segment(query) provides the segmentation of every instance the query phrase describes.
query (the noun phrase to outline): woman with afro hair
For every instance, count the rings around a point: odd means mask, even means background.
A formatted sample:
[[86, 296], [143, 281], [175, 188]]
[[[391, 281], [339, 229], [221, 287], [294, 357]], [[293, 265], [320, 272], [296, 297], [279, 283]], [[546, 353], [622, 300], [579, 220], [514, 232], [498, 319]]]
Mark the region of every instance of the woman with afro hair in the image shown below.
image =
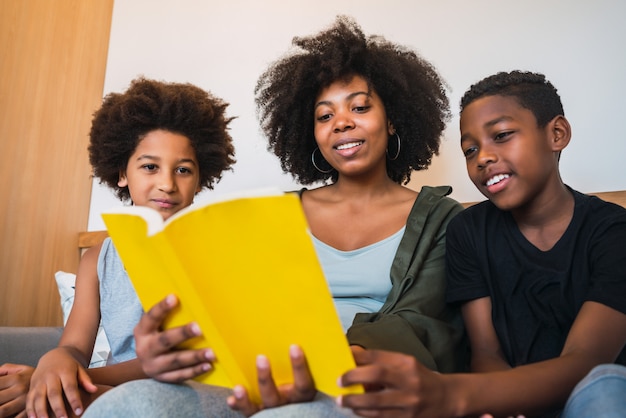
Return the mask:
[[[90, 135], [89, 156], [95, 177], [114, 190], [118, 197], [135, 205], [150, 207], [160, 213], [164, 220], [193, 203], [194, 196], [203, 189], [212, 187], [234, 162], [234, 149], [228, 127], [232, 118], [225, 115], [227, 103], [194, 85], [178, 83], [168, 83], [140, 78], [133, 81], [125, 92], [109, 94], [93, 118]], [[136, 359], [133, 329], [144, 313], [112, 241], [108, 237], [103, 243], [87, 250], [81, 260], [76, 279], [74, 304], [58, 346], [42, 357], [33, 373], [25, 408], [28, 416], [48, 416], [50, 410], [56, 416], [80, 415], [90, 402], [109, 388], [127, 381], [146, 377]], [[111, 350], [106, 367], [87, 369], [100, 322], [105, 331]]]
[[[259, 119], [271, 151], [279, 158], [283, 169], [302, 184], [320, 186], [300, 191], [303, 208], [347, 338], [355, 353], [374, 349], [405, 353], [435, 371], [448, 372], [459, 370], [464, 329], [459, 312], [445, 304], [444, 246], [446, 225], [463, 208], [448, 196], [451, 187], [423, 187], [419, 193], [406, 187], [412, 171], [426, 169], [439, 148], [441, 135], [450, 112], [443, 81], [432, 66], [412, 50], [376, 36], [365, 36], [357, 24], [347, 17], [338, 17], [333, 26], [315, 35], [293, 39], [294, 49], [270, 66], [259, 78], [255, 91]], [[305, 366], [305, 352], [294, 346], [289, 352], [294, 366], [294, 385], [276, 388], [271, 377], [270, 365], [264, 359], [257, 363], [263, 406], [250, 403], [243, 387], [236, 387], [227, 401], [233, 410], [247, 416], [350, 416], [353, 412], [337, 407], [331, 398], [316, 391]], [[161, 322], [176, 304], [165, 299], [143, 317], [135, 333], [138, 345], [153, 347], [138, 355], [153, 377], [164, 382], [179, 382], [209, 370], [213, 355], [209, 350], [175, 351], [169, 349], [198, 333], [191, 326], [160, 332]], [[133, 381], [99, 399], [97, 417], [129, 411], [113, 407], [130, 401], [144, 417], [159, 412], [191, 416], [215, 416], [215, 388], [187, 383], [180, 385], [151, 384], [149, 389]]]
[[[256, 102], [262, 130], [269, 141], [269, 148], [280, 160], [282, 168], [304, 185], [324, 183], [321, 187], [299, 192], [319, 257], [334, 297], [337, 310], [354, 353], [374, 349], [409, 354], [432, 370], [448, 373], [460, 369], [463, 330], [458, 312], [444, 303], [445, 280], [444, 263], [445, 232], [448, 222], [462, 209], [458, 203], [447, 197], [451, 187], [422, 187], [419, 193], [405, 187], [413, 171], [427, 169], [439, 149], [441, 135], [450, 113], [444, 83], [434, 67], [411, 49], [388, 41], [380, 36], [366, 36], [351, 18], [340, 16], [331, 27], [313, 36], [295, 38], [293, 50], [270, 66], [256, 84]], [[289, 388], [273, 388], [269, 364], [258, 369], [261, 392], [266, 394], [264, 407], [306, 401], [312, 397], [311, 388], [297, 384]], [[348, 416], [353, 414], [329, 404], [320, 396], [321, 401], [294, 405], [263, 412], [259, 416]], [[237, 388], [229, 403], [248, 416], [259, 407], [249, 402], [242, 388]], [[296, 364], [305, 358], [299, 351], [292, 360]]]

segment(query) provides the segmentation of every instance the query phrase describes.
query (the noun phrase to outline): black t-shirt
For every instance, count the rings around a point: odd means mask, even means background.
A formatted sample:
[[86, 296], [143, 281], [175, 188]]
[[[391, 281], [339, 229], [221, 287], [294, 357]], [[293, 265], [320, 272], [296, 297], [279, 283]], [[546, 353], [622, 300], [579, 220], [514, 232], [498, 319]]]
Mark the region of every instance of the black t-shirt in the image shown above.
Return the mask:
[[[574, 214], [570, 224], [558, 242], [548, 251], [541, 251], [526, 240], [509, 212], [501, 211], [488, 201], [472, 206], [455, 217], [448, 226], [446, 241], [447, 282], [447, 302], [463, 302], [487, 296], [491, 297], [493, 323], [503, 351], [511, 367], [559, 357], [574, 319], [585, 301], [596, 301], [626, 314], [626, 209], [614, 204], [572, 190], [575, 200]], [[617, 361], [626, 365], [626, 349]]]

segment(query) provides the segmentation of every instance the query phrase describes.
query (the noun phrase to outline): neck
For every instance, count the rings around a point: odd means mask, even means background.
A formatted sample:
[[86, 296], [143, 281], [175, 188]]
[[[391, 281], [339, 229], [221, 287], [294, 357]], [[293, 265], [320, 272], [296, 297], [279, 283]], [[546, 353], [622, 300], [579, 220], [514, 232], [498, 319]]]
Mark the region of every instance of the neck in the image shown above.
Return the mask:
[[560, 181], [551, 187], [547, 187], [540, 195], [527, 204], [519, 208], [515, 209], [511, 212], [520, 229], [529, 228], [538, 228], [542, 229], [555, 224], [569, 224], [573, 214], [574, 202], [574, 198], [569, 189]]
[[354, 177], [340, 176], [336, 182], [330, 186], [337, 195], [353, 200], [368, 200], [382, 197], [392, 192], [398, 187], [402, 187], [390, 179], [385, 172], [384, 176]]

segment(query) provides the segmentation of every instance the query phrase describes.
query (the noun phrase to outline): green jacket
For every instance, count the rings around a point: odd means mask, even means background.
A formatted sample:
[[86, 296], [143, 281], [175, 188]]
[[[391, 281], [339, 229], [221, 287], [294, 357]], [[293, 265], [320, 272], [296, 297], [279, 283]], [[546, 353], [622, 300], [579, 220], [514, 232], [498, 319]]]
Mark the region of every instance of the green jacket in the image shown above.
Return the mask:
[[467, 354], [462, 317], [458, 308], [447, 305], [445, 301], [445, 238], [446, 228], [450, 220], [463, 209], [459, 203], [447, 196], [453, 189], [448, 186], [430, 187], [424, 186], [415, 202], [408, 219], [405, 231], [394, 259], [391, 271], [392, 288], [380, 312], [357, 314], [347, 333], [347, 337], [351, 345], [357, 345], [370, 349], [378, 349], [400, 352], [412, 355], [429, 368], [441, 372], [453, 372], [465, 369]]

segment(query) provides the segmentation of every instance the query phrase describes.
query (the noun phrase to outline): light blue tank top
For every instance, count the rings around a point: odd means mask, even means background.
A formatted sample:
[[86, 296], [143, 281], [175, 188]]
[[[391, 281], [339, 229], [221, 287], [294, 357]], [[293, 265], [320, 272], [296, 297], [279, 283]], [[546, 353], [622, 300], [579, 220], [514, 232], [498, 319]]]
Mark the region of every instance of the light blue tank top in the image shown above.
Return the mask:
[[390, 272], [393, 261], [405, 229], [405, 227], [391, 236], [376, 243], [351, 251], [341, 251], [326, 244], [313, 236], [313, 243], [331, 291], [338, 314], [345, 332], [352, 324], [354, 317], [357, 313], [371, 313], [379, 311], [392, 287]]
[[99, 280], [101, 321], [111, 349], [107, 365], [118, 363], [136, 358], [135, 345], [133, 334], [133, 329], [140, 319], [143, 312], [140, 302], [115, 248], [109, 237], [103, 243], [98, 259], [97, 272]]

